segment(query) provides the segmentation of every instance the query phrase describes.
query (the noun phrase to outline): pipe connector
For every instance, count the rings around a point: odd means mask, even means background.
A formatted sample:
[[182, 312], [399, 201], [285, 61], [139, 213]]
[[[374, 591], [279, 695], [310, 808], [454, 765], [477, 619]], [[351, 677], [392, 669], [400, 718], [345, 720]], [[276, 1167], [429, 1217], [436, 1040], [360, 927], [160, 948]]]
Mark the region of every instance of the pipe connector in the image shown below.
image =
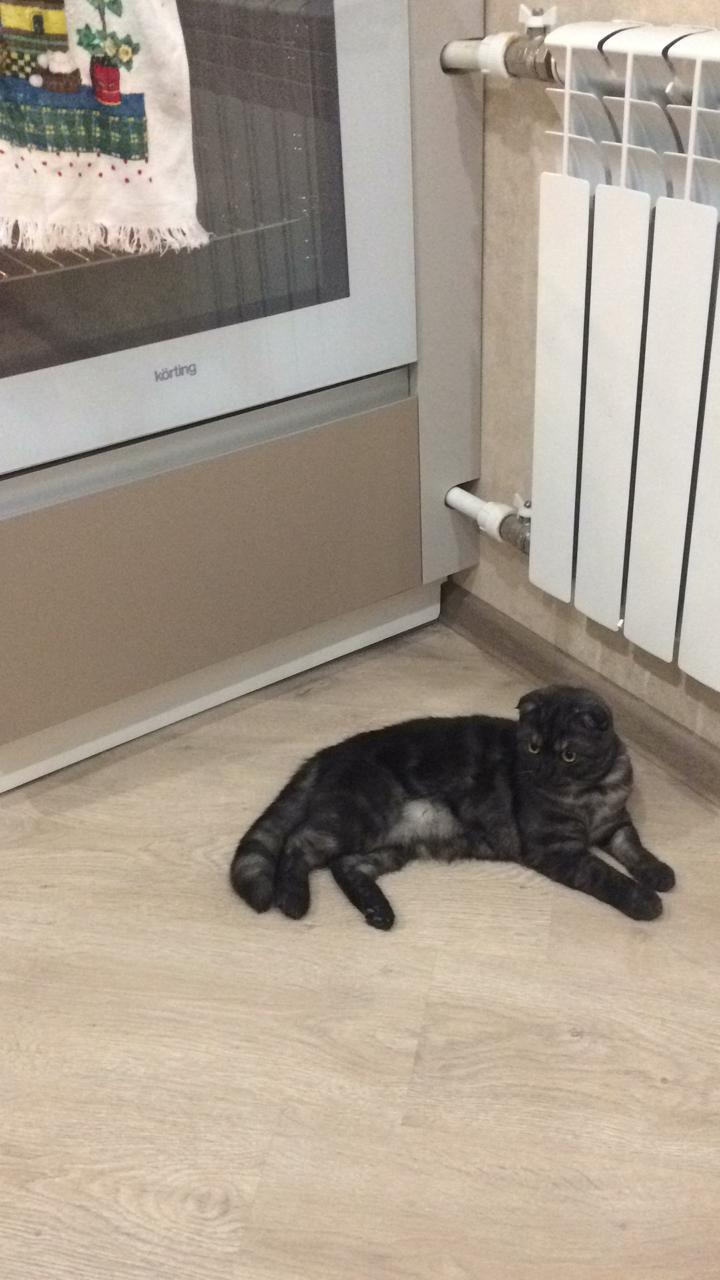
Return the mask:
[[459, 486], [455, 486], [448, 491], [445, 500], [446, 505], [474, 520], [479, 530], [496, 541], [503, 542], [513, 546], [524, 554], [529, 554], [530, 540], [530, 520], [528, 514], [523, 515], [518, 509], [507, 504], [483, 500]]
[[441, 52], [440, 61], [442, 70], [448, 74], [480, 72], [497, 81], [520, 78], [543, 82], [559, 82], [558, 69], [552, 53], [546, 44], [546, 36], [557, 23], [557, 7], [546, 10], [522, 4], [520, 8], [520, 23], [523, 30], [492, 34], [483, 38], [455, 40], [445, 45]]
[[546, 44], [544, 35], [525, 35], [514, 32], [505, 32], [482, 38], [452, 41], [445, 45], [441, 52], [440, 63], [445, 74], [480, 72], [497, 81], [521, 78], [547, 83], [559, 81], [557, 67], [552, 53]]
[[508, 75], [512, 78], [522, 78], [547, 83], [558, 82], [558, 75], [556, 63], [553, 54], [546, 44], [544, 35], [534, 37], [521, 35], [510, 42], [505, 55], [505, 64]]
[[530, 551], [530, 519], [515, 510], [511, 515], [506, 516], [500, 527], [500, 536], [501, 540], [514, 547], [524, 555], [529, 557]]

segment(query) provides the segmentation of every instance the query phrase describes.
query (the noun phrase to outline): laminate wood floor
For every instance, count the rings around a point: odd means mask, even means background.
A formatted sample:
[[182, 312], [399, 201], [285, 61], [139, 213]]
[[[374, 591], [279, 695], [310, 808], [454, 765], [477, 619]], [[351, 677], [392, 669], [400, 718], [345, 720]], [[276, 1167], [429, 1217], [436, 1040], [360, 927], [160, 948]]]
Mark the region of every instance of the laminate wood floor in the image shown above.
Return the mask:
[[35, 784], [2, 799], [3, 884], [0, 911], [0, 1275], [3, 1280], [540, 1280], [716, 1280], [720, 1272], [720, 861], [717, 808], [639, 755], [636, 813], [649, 844], [675, 865], [680, 880], [660, 922], [642, 925], [514, 866], [412, 866], [386, 882], [399, 922], [388, 935], [368, 929], [323, 872], [314, 877], [312, 913], [301, 923], [251, 914], [229, 891], [225, 872], [235, 839], [303, 755], [338, 736], [417, 713], [508, 712], [532, 682], [438, 625], [320, 669]]

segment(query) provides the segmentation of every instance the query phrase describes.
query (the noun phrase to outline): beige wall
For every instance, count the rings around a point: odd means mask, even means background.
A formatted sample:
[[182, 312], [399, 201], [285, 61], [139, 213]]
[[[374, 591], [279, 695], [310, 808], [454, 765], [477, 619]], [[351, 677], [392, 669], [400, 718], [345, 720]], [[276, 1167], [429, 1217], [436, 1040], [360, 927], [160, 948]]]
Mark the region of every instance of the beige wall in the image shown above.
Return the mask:
[[[507, 88], [486, 87], [481, 464], [481, 494], [486, 497], [511, 501], [514, 491], [530, 494], [536, 264], [536, 209], [538, 177], [543, 167], [544, 129], [555, 126], [555, 117], [540, 87], [514, 82]], [[652, 658], [528, 585], [527, 564], [511, 551], [483, 541], [479, 567], [457, 578], [467, 589], [710, 741], [720, 745], [720, 697]], [[630, 0], [624, 3], [561, 2], [562, 21], [623, 17], [660, 22], [684, 21], [697, 25], [720, 25], [720, 4]], [[517, 16], [517, 0], [486, 0], [486, 28], [488, 32], [514, 28]], [[707, 642], [720, 643], [713, 635]]]
[[455, 483], [474, 480], [479, 475], [480, 351], [477, 335], [481, 327], [482, 117], [482, 86], [477, 77], [449, 77], [440, 68], [440, 50], [459, 33], [482, 34], [482, 5], [476, 0], [409, 0], [411, 42], [414, 196], [418, 330], [418, 360], [415, 385], [419, 401], [419, 418], [424, 582], [431, 583], [475, 562], [477, 537], [468, 522], [444, 505], [445, 494]]

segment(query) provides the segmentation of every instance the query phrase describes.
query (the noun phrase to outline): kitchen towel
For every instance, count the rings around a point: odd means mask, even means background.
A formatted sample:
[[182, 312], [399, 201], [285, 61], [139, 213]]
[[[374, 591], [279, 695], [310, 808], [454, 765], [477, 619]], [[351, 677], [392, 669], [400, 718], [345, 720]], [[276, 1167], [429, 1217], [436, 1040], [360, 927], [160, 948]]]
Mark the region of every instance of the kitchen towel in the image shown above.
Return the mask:
[[104, 248], [127, 252], [148, 252], [197, 247], [209, 238], [197, 219], [197, 189], [193, 158], [189, 76], [184, 41], [175, 0], [0, 0], [0, 246], [42, 253]]

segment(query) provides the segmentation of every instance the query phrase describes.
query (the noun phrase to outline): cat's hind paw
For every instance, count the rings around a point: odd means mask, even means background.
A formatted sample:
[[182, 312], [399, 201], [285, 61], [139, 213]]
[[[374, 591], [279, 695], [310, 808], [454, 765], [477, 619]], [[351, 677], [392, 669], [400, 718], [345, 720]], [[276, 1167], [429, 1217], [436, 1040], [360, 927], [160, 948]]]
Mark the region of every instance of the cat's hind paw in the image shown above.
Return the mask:
[[639, 888], [631, 894], [624, 908], [625, 913], [631, 918], [640, 921], [649, 921], [657, 918], [663, 913], [663, 902], [657, 893], [650, 892]]
[[308, 881], [293, 881], [284, 881], [276, 890], [275, 897], [275, 904], [287, 918], [298, 920], [305, 916], [310, 908], [310, 894]]
[[660, 893], [668, 892], [675, 887], [676, 879], [673, 869], [667, 864], [656, 859], [651, 866], [643, 869], [641, 876], [642, 884]]

